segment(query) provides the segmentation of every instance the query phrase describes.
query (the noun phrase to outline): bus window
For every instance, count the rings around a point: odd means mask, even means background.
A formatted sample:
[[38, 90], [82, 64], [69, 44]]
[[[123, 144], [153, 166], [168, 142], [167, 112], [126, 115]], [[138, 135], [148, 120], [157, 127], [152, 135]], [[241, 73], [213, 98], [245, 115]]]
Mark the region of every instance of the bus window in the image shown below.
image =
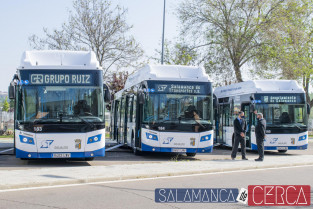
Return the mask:
[[[152, 122], [156, 120], [158, 115], [159, 98], [158, 95], [153, 95], [149, 96], [150, 95], [146, 96], [145, 106], [144, 111], [144, 122]], [[164, 112], [160, 114], [166, 115], [166, 112]]]
[[136, 100], [136, 96], [134, 96], [133, 99], [133, 104], [132, 108], [133, 106], [132, 115], [132, 121], [135, 122], [136, 120], [136, 110], [137, 106], [136, 108], [137, 103]]
[[132, 122], [133, 120], [132, 121], [133, 109], [133, 99], [134, 98], [130, 97], [128, 103], [127, 120], [128, 122]]
[[263, 115], [266, 120], [268, 125], [288, 125], [295, 124], [299, 125], [306, 126], [306, 122], [307, 118], [305, 108], [306, 108], [305, 104], [300, 105], [286, 104], [257, 104], [256, 107], [257, 107], [257, 111], [263, 113]]

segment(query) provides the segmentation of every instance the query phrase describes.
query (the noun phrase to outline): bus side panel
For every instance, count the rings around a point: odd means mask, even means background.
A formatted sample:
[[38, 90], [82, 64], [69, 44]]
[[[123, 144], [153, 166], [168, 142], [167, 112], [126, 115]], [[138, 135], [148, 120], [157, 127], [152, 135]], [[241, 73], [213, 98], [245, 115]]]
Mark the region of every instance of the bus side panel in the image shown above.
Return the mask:
[[226, 145], [232, 146], [232, 139], [234, 132], [234, 127], [226, 126], [225, 128], [224, 126], [226, 138]]

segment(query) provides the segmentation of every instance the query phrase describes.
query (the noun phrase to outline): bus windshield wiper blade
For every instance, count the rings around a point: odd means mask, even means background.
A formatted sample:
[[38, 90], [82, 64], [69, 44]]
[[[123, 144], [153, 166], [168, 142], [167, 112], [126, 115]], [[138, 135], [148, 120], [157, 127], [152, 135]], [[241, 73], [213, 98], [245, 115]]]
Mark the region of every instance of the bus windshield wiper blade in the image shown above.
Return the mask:
[[83, 118], [77, 115], [74, 115], [72, 116], [78, 118], [86, 124], [92, 129], [94, 128], [94, 124], [89, 122]]

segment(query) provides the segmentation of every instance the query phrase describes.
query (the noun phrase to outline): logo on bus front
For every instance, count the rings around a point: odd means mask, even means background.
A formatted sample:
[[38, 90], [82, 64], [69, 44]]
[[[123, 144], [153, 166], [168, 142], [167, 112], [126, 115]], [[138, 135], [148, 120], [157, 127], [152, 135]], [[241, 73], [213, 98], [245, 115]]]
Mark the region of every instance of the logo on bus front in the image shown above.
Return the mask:
[[168, 85], [159, 85], [158, 88], [159, 93], [160, 92], [165, 91]]
[[75, 148], [77, 149], [81, 149], [81, 139], [75, 139]]
[[43, 84], [43, 75], [41, 74], [32, 74], [31, 77], [31, 83], [34, 84]]
[[45, 140], [41, 142], [41, 148], [49, 148], [50, 146], [54, 141], [55, 140]]
[[168, 138], [164, 140], [163, 143], [164, 144], [170, 144], [173, 139], [175, 138], [173, 137], [166, 137]]

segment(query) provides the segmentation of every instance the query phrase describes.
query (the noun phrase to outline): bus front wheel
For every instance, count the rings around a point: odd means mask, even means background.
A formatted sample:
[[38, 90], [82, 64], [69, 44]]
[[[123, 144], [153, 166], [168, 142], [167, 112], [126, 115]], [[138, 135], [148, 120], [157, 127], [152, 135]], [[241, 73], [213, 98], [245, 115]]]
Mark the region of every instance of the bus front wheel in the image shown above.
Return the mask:
[[196, 153], [187, 153], [185, 154], [189, 157], [195, 157], [196, 155]]
[[85, 161], [93, 161], [94, 159], [94, 157], [89, 157], [85, 158]]
[[279, 153], [286, 153], [288, 151], [286, 150], [278, 150]]

